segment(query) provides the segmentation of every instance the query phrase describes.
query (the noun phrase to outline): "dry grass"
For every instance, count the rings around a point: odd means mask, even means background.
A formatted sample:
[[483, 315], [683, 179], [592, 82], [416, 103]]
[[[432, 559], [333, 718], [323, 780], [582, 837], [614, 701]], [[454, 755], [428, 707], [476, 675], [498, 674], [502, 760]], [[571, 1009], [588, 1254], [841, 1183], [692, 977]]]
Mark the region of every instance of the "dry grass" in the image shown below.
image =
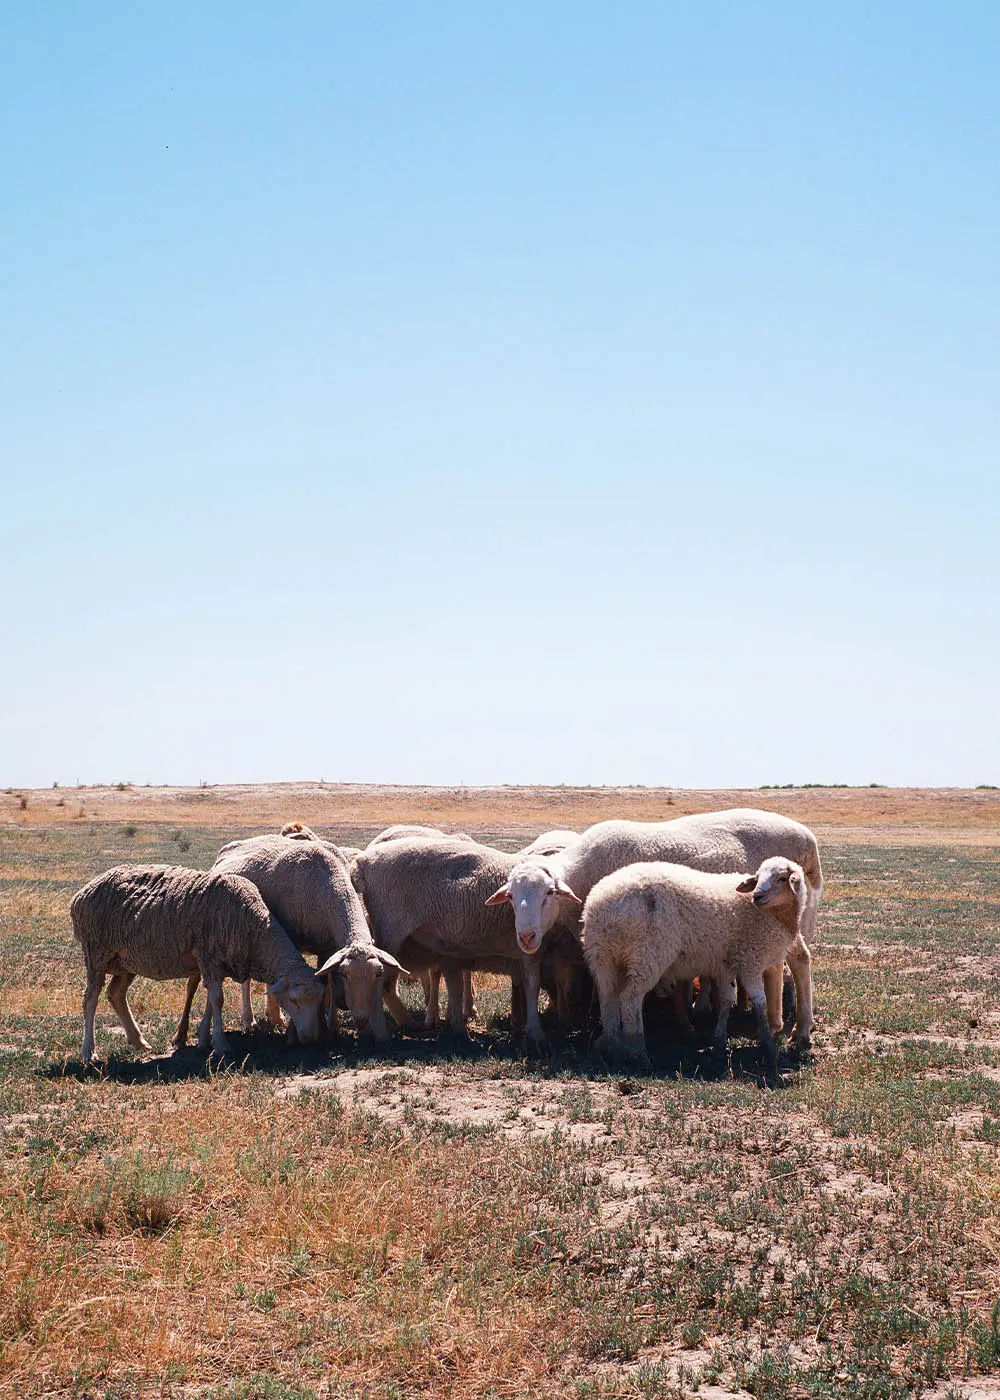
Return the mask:
[[508, 825], [541, 829], [564, 825], [579, 828], [612, 816], [655, 821], [688, 813], [747, 806], [778, 810], [818, 828], [847, 828], [842, 838], [872, 840], [882, 834], [891, 845], [906, 845], [930, 831], [949, 844], [1000, 844], [1000, 791], [992, 789], [926, 789], [822, 787], [714, 790], [536, 787], [441, 788], [304, 782], [265, 785], [170, 788], [123, 785], [0, 793], [0, 819], [27, 825], [150, 822], [271, 829], [291, 820], [331, 826], [379, 829], [392, 822], [430, 822], [459, 830], [498, 832]]
[[[768, 1086], [752, 1046], [736, 1040], [729, 1073], [714, 1075], [699, 1054], [654, 1036], [654, 1073], [628, 1079], [605, 1073], [581, 1036], [556, 1045], [548, 1062], [525, 1062], [510, 1036], [502, 982], [482, 982], [482, 1020], [468, 1044], [400, 1039], [384, 1059], [371, 1059], [348, 1031], [338, 1045], [300, 1053], [235, 1034], [240, 1060], [222, 1069], [197, 1054], [132, 1056], [103, 1007], [98, 1022], [99, 1073], [79, 1068], [81, 971], [65, 913], [74, 888], [117, 859], [179, 860], [205, 868], [221, 841], [259, 820], [272, 792], [216, 821], [148, 820], [140, 802], [108, 821], [47, 822], [37, 793], [0, 836], [0, 1397], [92, 1400], [321, 1400], [414, 1397], [733, 1395], [884, 1400], [953, 1391], [1000, 1369], [1000, 865], [987, 840], [884, 845], [852, 840], [871, 802], [893, 797], [834, 793], [847, 819], [823, 845], [828, 880], [815, 965], [820, 1031], [815, 1059], [803, 1065], [786, 1056], [779, 1084]], [[574, 821], [532, 792], [519, 812], [514, 795], [488, 834], [513, 848], [539, 827]], [[154, 1045], [167, 1047], [182, 988], [137, 982], [132, 1001]], [[446, 822], [448, 807], [376, 809], [361, 801], [333, 830], [344, 840], [410, 815]], [[920, 809], [953, 823], [956, 810], [933, 794]], [[755, 795], [786, 810], [810, 793]], [[983, 809], [976, 794], [965, 836], [981, 834]], [[567, 794], [567, 811], [583, 811], [593, 796]]]

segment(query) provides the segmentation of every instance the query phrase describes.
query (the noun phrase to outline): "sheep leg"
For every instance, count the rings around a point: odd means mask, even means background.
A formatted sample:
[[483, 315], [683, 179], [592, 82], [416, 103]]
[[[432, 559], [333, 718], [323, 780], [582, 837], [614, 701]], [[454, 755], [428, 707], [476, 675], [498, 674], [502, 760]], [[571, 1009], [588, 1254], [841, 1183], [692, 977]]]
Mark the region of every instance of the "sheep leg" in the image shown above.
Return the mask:
[[270, 1026], [273, 1031], [280, 1031], [283, 1027], [281, 1011], [277, 998], [272, 995], [268, 992], [265, 999], [265, 1015]]
[[186, 1046], [188, 1041], [191, 1011], [194, 997], [201, 980], [200, 973], [194, 972], [189, 976], [186, 988], [185, 1001], [181, 1017], [172, 1041], [173, 1045], [177, 1048], [182, 1048]]
[[755, 974], [746, 979], [744, 985], [753, 1007], [758, 1033], [759, 1044], [773, 1068], [777, 1069], [777, 1048], [768, 1023], [767, 1004], [762, 974]]
[[242, 1015], [242, 1029], [247, 1036], [252, 1033], [255, 1023], [251, 997], [251, 983], [249, 979], [241, 983]]
[[723, 974], [716, 983], [719, 1008], [713, 1039], [713, 1053], [721, 1058], [726, 1056], [728, 1045], [728, 1022], [730, 1013], [736, 1001], [737, 993], [736, 979]]
[[382, 994], [385, 1006], [398, 1025], [402, 1027], [408, 1027], [421, 1024], [412, 1015], [400, 998], [396, 989], [398, 973], [392, 970], [385, 980]]
[[614, 1058], [621, 1043], [622, 1016], [621, 1003], [615, 970], [611, 965], [601, 962], [592, 964], [591, 969], [598, 993], [602, 1032], [596, 1043], [598, 1052]]
[[539, 1016], [540, 972], [540, 962], [538, 956], [526, 954], [521, 958], [523, 980], [522, 985], [525, 998], [525, 1036], [530, 1050], [535, 1053], [544, 1052], [546, 1045], [546, 1039]]
[[811, 955], [801, 935], [786, 953], [786, 959], [791, 970], [796, 992], [796, 1020], [791, 1035], [792, 1042], [803, 1049], [809, 1048], [813, 1026], [811, 966]]
[[445, 982], [448, 999], [447, 1013], [449, 1030], [457, 1034], [463, 1034], [466, 1030], [464, 1011], [464, 974], [462, 969], [449, 966], [445, 972]]
[[425, 997], [425, 1004], [424, 1027], [428, 1030], [436, 1029], [440, 1020], [440, 987], [441, 969], [437, 966], [421, 969], [420, 977]]
[[784, 963], [779, 963], [765, 970], [763, 978], [769, 1028], [773, 1035], [777, 1035], [783, 1031], [783, 1001]]
[[135, 974], [123, 972], [113, 974], [107, 990], [107, 996], [125, 1030], [127, 1042], [131, 1048], [148, 1051], [152, 1048], [135, 1021], [127, 1000], [127, 990], [134, 980]]
[[511, 998], [510, 1019], [512, 1029], [520, 1034], [524, 1031], [526, 1020], [526, 1001], [523, 983], [512, 977], [511, 988]]
[[[333, 972], [328, 972], [324, 979], [324, 996], [321, 1011], [321, 1021], [332, 1039], [337, 1039], [339, 1035], [339, 1023], [336, 1000], [333, 985]], [[381, 999], [378, 1003], [378, 1010], [381, 1015]]]
[[84, 1034], [81, 1053], [83, 1063], [88, 1065], [92, 1062], [95, 1044], [95, 1018], [99, 997], [105, 982], [105, 974], [103, 970], [99, 972], [88, 968], [87, 981], [82, 1003]]
[[[218, 1055], [223, 1056], [229, 1053], [230, 1047], [223, 1028], [223, 982], [221, 977], [213, 977], [203, 972], [206, 987], [207, 999], [206, 1011], [199, 1029], [199, 1049], [206, 1050], [210, 1048]], [[209, 1038], [209, 1026], [212, 1032]]]
[[463, 1016], [466, 1021], [473, 1019], [477, 1016], [472, 969], [465, 969], [463, 973], [463, 981], [462, 1004]]
[[620, 992], [621, 1042], [626, 1055], [631, 1059], [643, 1063], [648, 1063], [643, 1020], [643, 1003], [646, 989], [629, 980]]

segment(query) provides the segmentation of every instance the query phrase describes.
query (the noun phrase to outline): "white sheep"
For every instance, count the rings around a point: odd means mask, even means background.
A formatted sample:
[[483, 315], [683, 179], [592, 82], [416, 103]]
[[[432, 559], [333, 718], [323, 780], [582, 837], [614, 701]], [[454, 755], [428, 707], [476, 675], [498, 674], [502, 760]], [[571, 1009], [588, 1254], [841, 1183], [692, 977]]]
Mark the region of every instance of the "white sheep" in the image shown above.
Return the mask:
[[[420, 968], [417, 975], [421, 983], [425, 1001], [424, 1027], [428, 1030], [435, 1030], [440, 1025], [440, 983], [445, 970], [441, 964], [431, 964]], [[390, 841], [412, 838], [422, 839], [449, 838], [449, 834], [436, 827], [416, 824], [394, 824], [372, 837], [368, 844], [369, 849]], [[467, 968], [462, 970], [462, 1012], [465, 1022], [476, 1016], [474, 984], [472, 971]], [[451, 835], [452, 840], [475, 844], [473, 838], [464, 833], [458, 832]]]
[[[799, 863], [805, 874], [807, 890], [802, 923], [803, 945], [811, 942], [823, 880], [816, 838], [807, 827], [779, 814], [753, 809], [734, 809], [693, 815], [653, 824], [616, 819], [595, 824], [555, 856], [530, 856], [516, 864], [508, 880], [492, 895], [495, 902], [509, 901], [513, 906], [519, 947], [528, 954], [538, 951], [547, 932], [558, 923], [574, 930], [584, 901], [599, 880], [625, 866], [642, 861], [665, 861], [708, 872], [738, 872], [757, 868], [767, 857], [780, 855]], [[782, 964], [768, 970], [766, 982], [771, 1030], [775, 1033], [781, 1028]], [[795, 947], [788, 958], [798, 998], [804, 995], [808, 970]]]
[[[329, 970], [340, 975], [348, 1008], [360, 1033], [370, 1032], [379, 1044], [390, 1039], [383, 1012], [382, 994], [387, 972], [403, 971], [394, 957], [374, 945], [362, 902], [351, 880], [348, 864], [336, 846], [324, 841], [265, 835], [234, 842], [222, 847], [212, 871], [244, 876], [256, 886], [268, 907], [302, 953], [316, 954]], [[182, 1044], [189, 1008], [198, 978], [192, 977], [177, 1038]], [[331, 1004], [332, 1025], [336, 1025], [336, 1013]]]
[[[637, 862], [598, 880], [587, 898], [581, 921], [584, 954], [598, 990], [603, 1031], [598, 1048], [644, 1058], [643, 998], [659, 983], [706, 976], [715, 979], [720, 989], [720, 1009], [714, 1037], [716, 1051], [725, 1053], [728, 1019], [739, 979], [753, 1003], [761, 1045], [774, 1061], [776, 1053], [767, 1013], [763, 974], [795, 951], [809, 969], [809, 954], [800, 934], [809, 890], [802, 867], [785, 857], [772, 857], [761, 863], [755, 875], [714, 874], [664, 862]], [[808, 1046], [812, 1024], [811, 976], [802, 981], [797, 1010], [796, 1038], [801, 1046]]]
[[268, 909], [255, 886], [239, 876], [193, 871], [178, 866], [120, 866], [110, 868], [83, 887], [69, 905], [75, 938], [81, 943], [87, 976], [83, 1002], [84, 1035], [81, 1058], [89, 1064], [94, 1053], [94, 1021], [99, 995], [110, 972], [108, 998], [125, 1030], [128, 1043], [134, 1049], [150, 1049], [134, 1019], [127, 998], [128, 989], [137, 974], [159, 980], [187, 978], [196, 971], [206, 982], [207, 1003], [198, 1038], [199, 1048], [208, 1050], [210, 1027], [212, 1049], [224, 1055], [229, 1047], [222, 1026], [223, 980], [227, 977], [243, 982], [252, 977], [269, 983], [269, 991], [290, 1017], [301, 1042], [317, 1041], [322, 993], [312, 971]]

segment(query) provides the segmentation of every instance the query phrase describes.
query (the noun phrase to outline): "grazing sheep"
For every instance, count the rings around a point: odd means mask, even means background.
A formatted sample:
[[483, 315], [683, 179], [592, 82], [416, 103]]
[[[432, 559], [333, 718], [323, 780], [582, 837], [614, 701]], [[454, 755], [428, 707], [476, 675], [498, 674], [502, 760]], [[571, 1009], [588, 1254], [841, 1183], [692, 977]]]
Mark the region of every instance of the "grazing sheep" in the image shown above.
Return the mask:
[[[811, 941], [823, 882], [816, 836], [806, 827], [782, 815], [754, 809], [733, 810], [687, 816], [656, 824], [611, 819], [594, 825], [562, 852], [553, 856], [532, 856], [520, 862], [492, 899], [512, 902], [518, 943], [524, 953], [537, 952], [546, 934], [556, 923], [574, 929], [584, 900], [599, 880], [626, 865], [647, 861], [665, 861], [708, 872], [732, 872], [755, 868], [766, 858], [779, 854], [802, 865], [808, 887], [802, 927], [804, 945]], [[781, 1026], [781, 965], [768, 970], [767, 983], [771, 1030], [777, 1032]], [[803, 995], [808, 972], [796, 947], [789, 959], [797, 996]]]
[[508, 877], [517, 857], [463, 838], [411, 836], [371, 844], [352, 864], [352, 877], [366, 905], [377, 944], [415, 967], [443, 967], [449, 997], [448, 1020], [453, 1031], [464, 1029], [461, 969], [490, 964], [508, 972], [519, 969], [524, 979], [526, 998], [526, 1036], [533, 1046], [541, 1045], [544, 1039], [538, 1014], [539, 960], [518, 954], [510, 911], [486, 907], [487, 895]]
[[258, 888], [266, 904], [302, 952], [317, 954], [328, 970], [341, 976], [347, 1006], [359, 1031], [369, 1032], [381, 1044], [390, 1038], [383, 1014], [382, 995], [387, 973], [399, 973], [401, 965], [389, 954], [375, 947], [361, 900], [351, 881], [348, 864], [331, 843], [266, 835], [228, 844], [220, 851], [212, 870], [246, 877]]
[[108, 973], [112, 978], [107, 994], [133, 1048], [150, 1049], [132, 1015], [127, 998], [128, 987], [137, 975], [163, 980], [188, 977], [194, 970], [205, 980], [208, 998], [198, 1037], [199, 1048], [208, 1049], [210, 1025], [212, 1048], [221, 1055], [229, 1049], [222, 1025], [223, 981], [227, 976], [241, 982], [252, 977], [269, 983], [269, 990], [289, 1016], [302, 1042], [315, 1042], [319, 1033], [319, 1012], [322, 996], [310, 969], [250, 881], [232, 875], [193, 871], [178, 866], [115, 866], [89, 882], [74, 897], [70, 906], [74, 935], [82, 946], [87, 978], [83, 1002], [84, 1035], [81, 1058], [89, 1064], [94, 1053], [94, 1021], [98, 999]]
[[[728, 1020], [738, 978], [753, 1002], [761, 1046], [775, 1060], [775, 1045], [768, 1022], [764, 982], [765, 970], [781, 963], [795, 947], [808, 970], [810, 956], [800, 935], [809, 891], [803, 868], [785, 857], [772, 857], [762, 862], [755, 875], [714, 874], [664, 862], [638, 862], [619, 869], [596, 883], [588, 896], [581, 921], [584, 954], [598, 989], [604, 1034], [597, 1044], [613, 1054], [622, 1048], [630, 1056], [645, 1057], [643, 999], [658, 984], [702, 976], [714, 977], [720, 989], [720, 1010], [714, 1037], [716, 1052], [725, 1052]], [[812, 1025], [811, 978], [802, 981], [795, 1038], [807, 1047]]]

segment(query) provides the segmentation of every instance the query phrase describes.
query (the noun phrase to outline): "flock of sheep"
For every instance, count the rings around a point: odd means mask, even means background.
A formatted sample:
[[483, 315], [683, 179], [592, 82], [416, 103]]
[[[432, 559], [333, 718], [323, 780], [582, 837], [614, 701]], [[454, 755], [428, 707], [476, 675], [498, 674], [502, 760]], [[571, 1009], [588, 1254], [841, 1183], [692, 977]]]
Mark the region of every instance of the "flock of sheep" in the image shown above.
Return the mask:
[[[358, 1030], [383, 1045], [390, 1038], [385, 1011], [404, 1028], [415, 1020], [396, 992], [399, 975], [420, 975], [427, 1000], [423, 1028], [437, 1026], [440, 977], [445, 979], [449, 1029], [462, 1032], [474, 1010], [471, 973], [484, 969], [511, 977], [511, 1016], [533, 1051], [545, 1045], [538, 1000], [544, 988], [563, 1028], [588, 1016], [596, 989], [603, 1028], [597, 1047], [610, 1058], [645, 1059], [643, 1000], [653, 991], [670, 1000], [681, 1024], [690, 1027], [691, 997], [715, 1008], [715, 1050], [725, 1052], [729, 1014], [741, 985], [753, 1007], [761, 1046], [773, 1060], [780, 1029], [785, 965], [794, 981], [797, 1014], [791, 1039], [807, 1048], [813, 1024], [810, 953], [823, 880], [817, 843], [809, 828], [780, 815], [754, 809], [737, 809], [658, 822], [603, 821], [582, 833], [553, 830], [513, 855], [431, 827], [391, 826], [362, 849], [337, 847], [299, 823], [223, 846], [209, 873], [168, 866], [117, 865], [89, 882], [70, 903], [73, 927], [85, 960], [83, 1061], [93, 1060], [95, 1011], [103, 985], [133, 1049], [149, 1049], [126, 999], [133, 978], [187, 979], [187, 998], [174, 1043], [186, 1044], [193, 996], [203, 979], [208, 999], [197, 1037], [200, 1049], [226, 1054], [222, 984], [227, 977], [243, 984], [243, 1026], [251, 1030], [250, 979], [267, 983], [269, 1017], [307, 1044], [336, 1029], [338, 1005], [349, 1011]], [[305, 953], [318, 955], [318, 970], [305, 961]]]

